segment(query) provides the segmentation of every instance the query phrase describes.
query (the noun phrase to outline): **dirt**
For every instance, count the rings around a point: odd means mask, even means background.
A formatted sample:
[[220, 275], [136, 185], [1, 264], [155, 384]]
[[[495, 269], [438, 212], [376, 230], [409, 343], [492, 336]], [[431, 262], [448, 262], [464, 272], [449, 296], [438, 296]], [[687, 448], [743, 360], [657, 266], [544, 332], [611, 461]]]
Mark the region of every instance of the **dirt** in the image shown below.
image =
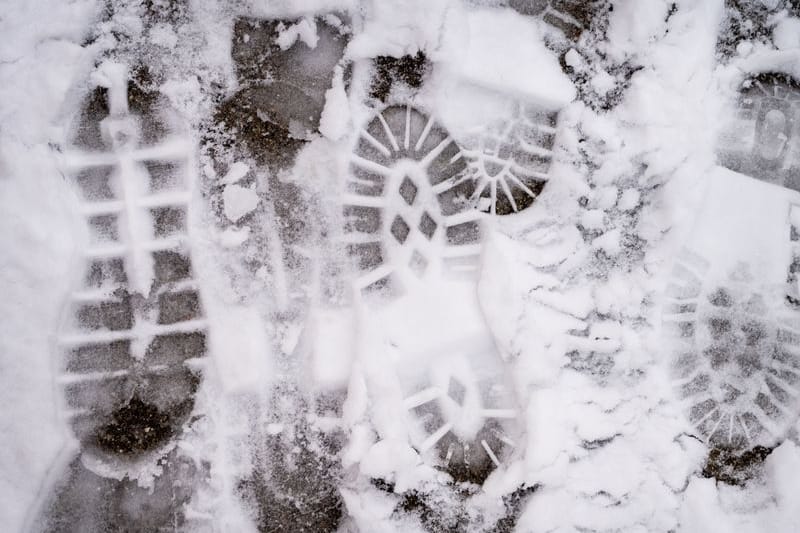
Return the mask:
[[370, 96], [379, 100], [385, 102], [395, 84], [400, 83], [413, 89], [419, 88], [422, 84], [426, 75], [430, 69], [430, 64], [422, 51], [418, 51], [415, 56], [407, 55], [398, 58], [387, 56], [379, 56], [374, 59], [373, 63], [375, 71], [371, 88]]
[[713, 478], [722, 483], [739, 486], [745, 485], [747, 481], [759, 475], [765, 459], [775, 449], [762, 446], [757, 446], [751, 449], [743, 451], [716, 447], [712, 448], [702, 471], [702, 476], [706, 478]]
[[95, 443], [99, 448], [125, 455], [132, 455], [148, 451], [158, 447], [168, 440], [174, 433], [169, 414], [161, 411], [155, 406], [134, 397], [128, 404], [123, 406], [113, 413], [109, 422], [99, 430], [95, 438]]

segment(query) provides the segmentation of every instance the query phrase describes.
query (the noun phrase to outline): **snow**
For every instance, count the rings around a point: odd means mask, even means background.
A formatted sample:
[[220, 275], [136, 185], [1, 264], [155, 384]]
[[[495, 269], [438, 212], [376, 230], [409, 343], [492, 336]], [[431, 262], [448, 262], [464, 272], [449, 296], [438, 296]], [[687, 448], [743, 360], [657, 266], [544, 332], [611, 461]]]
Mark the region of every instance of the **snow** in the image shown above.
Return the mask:
[[[422, 531], [417, 515], [397, 509], [405, 495], [429, 494], [436, 511], [456, 513], [460, 504], [476, 522], [503, 515], [502, 498], [521, 486], [537, 487], [520, 505], [516, 531], [791, 531], [800, 520], [796, 482], [800, 467], [795, 411], [764, 445], [775, 446], [756, 475], [740, 487], [702, 477], [709, 446], [692, 421], [674, 379], [673, 357], [686, 340], [672, 337], [664, 320], [679, 267], [695, 268], [703, 286], [785, 287], [797, 246], [787, 228], [798, 225], [800, 193], [721, 167], [715, 153], [736, 110], [737, 89], [748, 76], [772, 70], [800, 74], [800, 19], [784, 11], [771, 15], [766, 40], [740, 42], [732, 58], [717, 55], [715, 33], [727, 11], [722, 1], [614, 0], [605, 34], [559, 45], [541, 18], [520, 15], [502, 2], [445, 0], [301, 1], [190, 2], [190, 27], [160, 22], [147, 27], [135, 12], [122, 12], [83, 47], [99, 8], [95, 1], [49, 2], [9, 2], [0, 17], [0, 240], [0, 397], [6, 407], [0, 414], [0, 513], [3, 531], [23, 531], [78, 448], [61, 414], [60, 362], [53, 338], [64, 317], [67, 293], [82, 276], [80, 255], [89, 241], [72, 176], [63, 171], [69, 136], [90, 79], [110, 88], [125, 78], [124, 63], [98, 61], [122, 30], [142, 38], [177, 65], [158, 87], [180, 118], [193, 146], [216, 104], [238, 88], [230, 55], [231, 23], [236, 14], [287, 18], [274, 40], [280, 49], [322, 46], [319, 13], [336, 13], [340, 30], [352, 33], [343, 60], [328, 75], [318, 135], [309, 135], [292, 167], [269, 171], [235, 153], [217, 169], [207, 157], [189, 163], [199, 175], [190, 199], [190, 250], [209, 328], [209, 350], [192, 427], [176, 446], [209, 473], [189, 507], [190, 520], [212, 520], [220, 530], [254, 530], [255, 510], [239, 498], [237, 488], [266, 454], [261, 437], [286, 438], [305, 420], [320, 431], [336, 427], [343, 442], [334, 474], [345, 514], [342, 531]], [[431, 63], [421, 90], [392, 93], [388, 106], [406, 97], [441, 123], [454, 140], [465, 143], [510, 120], [521, 104], [558, 113], [547, 184], [530, 209], [507, 217], [479, 216], [478, 271], [459, 277], [437, 270], [387, 297], [353, 289], [358, 270], [345, 252], [340, 198], [358, 127], [373, 117], [366, 81], [374, 55], [402, 56], [422, 51]], [[455, 494], [448, 475], [431, 466], [441, 460], [413, 411], [428, 394], [436, 400], [454, 435], [475, 437], [487, 389], [502, 401], [503, 427], [516, 445], [478, 491], [468, 498]], [[291, 408], [284, 417], [271, 395], [289, 381], [311, 405], [318, 394], [341, 394], [344, 403], [323, 414]], [[85, 464], [109, 478], [140, 475], [142, 485], [161, 472], [153, 463], [123, 471], [86, 455]], [[299, 198], [310, 208], [292, 220], [283, 211]], [[301, 192], [290, 198], [274, 181], [297, 186]], [[391, 491], [376, 488], [376, 479], [393, 484]], [[128, 104], [120, 99], [111, 106], [120, 113]], [[562, 72], [559, 53], [574, 75]], [[402, 201], [387, 194], [374, 202]]]
[[[20, 530], [29, 508], [33, 506], [41, 484], [57, 454], [66, 444], [66, 426], [56, 415], [57, 391], [53, 384], [55, 363], [52, 359], [52, 338], [41, 331], [54, 331], [61, 317], [62, 308], [41, 295], [64, 298], [73, 274], [69, 268], [80, 237], [76, 230], [80, 224], [71, 213], [64, 198], [74, 200], [73, 194], [59, 175], [47, 150], [40, 148], [38, 158], [28, 159], [32, 154], [25, 146], [9, 141], [2, 151], [3, 177], [0, 181], [0, 201], [4, 218], [0, 238], [9, 247], [0, 260], [5, 295], [0, 306], [3, 318], [0, 330], [0, 365], [3, 375], [9, 377], [2, 388], [2, 399], [6, 407], [0, 417], [4, 443], [0, 458], [0, 490], [4, 520], [10, 531]], [[25, 207], [35, 203], [51, 214], [44, 220], [31, 219]], [[40, 180], [25, 178], [32, 175], [49, 176]]]
[[779, 21], [775, 26], [773, 30], [773, 40], [776, 47], [780, 50], [787, 50], [800, 48], [800, 18], [788, 16]]

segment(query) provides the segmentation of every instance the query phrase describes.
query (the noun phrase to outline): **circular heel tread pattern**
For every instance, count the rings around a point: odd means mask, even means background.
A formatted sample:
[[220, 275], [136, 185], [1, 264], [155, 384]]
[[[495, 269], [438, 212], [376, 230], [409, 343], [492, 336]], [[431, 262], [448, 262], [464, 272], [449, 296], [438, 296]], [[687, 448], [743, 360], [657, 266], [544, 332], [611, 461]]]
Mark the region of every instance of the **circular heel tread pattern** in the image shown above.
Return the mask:
[[672, 282], [667, 292], [669, 302], [665, 312], [665, 325], [676, 341], [672, 363], [677, 394], [686, 401], [689, 418], [700, 434], [714, 447], [732, 450], [743, 450], [760, 446], [771, 447], [781, 440], [800, 413], [800, 402], [797, 398], [800, 388], [800, 316], [786, 305], [784, 296], [768, 289], [759, 289], [746, 270], [736, 273], [725, 286], [706, 287], [702, 279], [708, 263], [685, 254], [683, 260], [676, 265]]
[[375, 116], [361, 131], [350, 164], [351, 173], [344, 196], [345, 238], [348, 251], [355, 258], [362, 273], [355, 285], [362, 290], [385, 288], [405, 290], [417, 280], [453, 271], [470, 272], [475, 270], [479, 253], [480, 233], [480, 213], [471, 208], [470, 197], [475, 191], [472, 177], [462, 175], [466, 165], [460, 149], [441, 125], [410, 105], [394, 105], [386, 108]]
[[479, 346], [480, 341], [475, 340], [463, 351], [447, 354], [440, 360], [432, 362], [426, 370], [426, 378], [412, 375], [403, 378], [405, 389], [410, 392], [403, 400], [409, 419], [409, 435], [411, 443], [425, 461], [449, 474], [455, 482], [482, 485], [492, 472], [503, 465], [515, 450], [518, 430], [518, 415], [510, 384], [490, 341], [484, 348]]
[[471, 199], [480, 210], [495, 215], [507, 215], [517, 213], [531, 206], [542, 191], [546, 183], [553, 156], [553, 146], [555, 141], [557, 114], [539, 110], [534, 107], [515, 104], [514, 118], [499, 122], [480, 135], [474, 143], [466, 143], [463, 149], [468, 163], [466, 176], [470, 176], [475, 184]]

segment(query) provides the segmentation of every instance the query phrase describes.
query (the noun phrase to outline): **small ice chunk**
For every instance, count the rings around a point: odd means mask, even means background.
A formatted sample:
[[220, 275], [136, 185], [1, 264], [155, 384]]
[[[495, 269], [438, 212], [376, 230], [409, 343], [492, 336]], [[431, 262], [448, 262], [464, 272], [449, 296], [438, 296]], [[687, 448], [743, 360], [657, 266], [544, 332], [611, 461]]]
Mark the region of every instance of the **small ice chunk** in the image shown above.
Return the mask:
[[226, 186], [223, 192], [224, 212], [226, 217], [232, 222], [236, 222], [254, 210], [258, 204], [259, 198], [253, 189], [247, 188], [235, 184]]
[[282, 433], [284, 429], [284, 425], [279, 423], [271, 423], [269, 424], [268, 424], [266, 429], [268, 434], [272, 436], [278, 435], [278, 434]]
[[169, 49], [171, 49], [175, 47], [178, 41], [178, 37], [173, 29], [168, 24], [160, 23], [154, 25], [149, 32], [149, 36], [151, 43]]
[[246, 175], [249, 170], [249, 166], [242, 162], [236, 162], [229, 167], [228, 171], [222, 179], [220, 183], [226, 185], [231, 185], [236, 183], [240, 181]]
[[305, 43], [311, 49], [315, 48], [319, 40], [316, 24], [314, 20], [309, 18], [304, 18], [297, 23], [280, 30], [276, 42], [282, 50], [288, 50], [298, 39]]
[[462, 45], [454, 49], [453, 57], [447, 59], [450, 66], [466, 80], [489, 89], [514, 95], [535, 101], [548, 110], [559, 109], [573, 100], [576, 94], [575, 87], [562, 70], [555, 55], [546, 47], [539, 26], [532, 20], [509, 10], [476, 9], [467, 13], [465, 17], [467, 41]]
[[409, 446], [406, 442], [386, 439], [378, 442], [370, 447], [364, 455], [360, 464], [361, 473], [372, 478], [383, 479], [396, 483], [396, 492], [402, 492], [406, 487], [408, 481], [414, 478], [413, 470], [422, 462], [417, 452]]
[[375, 442], [375, 435], [373, 430], [366, 424], [356, 424], [351, 430], [350, 438], [342, 456], [342, 462], [346, 467], [358, 463], [364, 455], [365, 455]]
[[585, 62], [579, 52], [572, 48], [565, 54], [564, 58], [566, 65], [576, 70], [584, 66]]

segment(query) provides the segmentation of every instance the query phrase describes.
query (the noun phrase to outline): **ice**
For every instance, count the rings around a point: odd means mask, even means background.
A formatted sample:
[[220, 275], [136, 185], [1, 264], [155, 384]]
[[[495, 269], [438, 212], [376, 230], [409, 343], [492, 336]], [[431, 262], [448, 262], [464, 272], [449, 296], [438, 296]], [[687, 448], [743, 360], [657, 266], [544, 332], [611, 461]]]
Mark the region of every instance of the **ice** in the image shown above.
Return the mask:
[[413, 471], [421, 462], [418, 454], [404, 441], [394, 441], [386, 439], [373, 445], [365, 454], [360, 463], [360, 470], [364, 474], [377, 479], [384, 479], [390, 482], [395, 482], [397, 492], [403, 492], [415, 484], [413, 479], [406, 479], [407, 476], [413, 476]]
[[572, 47], [564, 56], [565, 63], [569, 66], [573, 68], [578, 68], [582, 66], [583, 60], [578, 52]]

